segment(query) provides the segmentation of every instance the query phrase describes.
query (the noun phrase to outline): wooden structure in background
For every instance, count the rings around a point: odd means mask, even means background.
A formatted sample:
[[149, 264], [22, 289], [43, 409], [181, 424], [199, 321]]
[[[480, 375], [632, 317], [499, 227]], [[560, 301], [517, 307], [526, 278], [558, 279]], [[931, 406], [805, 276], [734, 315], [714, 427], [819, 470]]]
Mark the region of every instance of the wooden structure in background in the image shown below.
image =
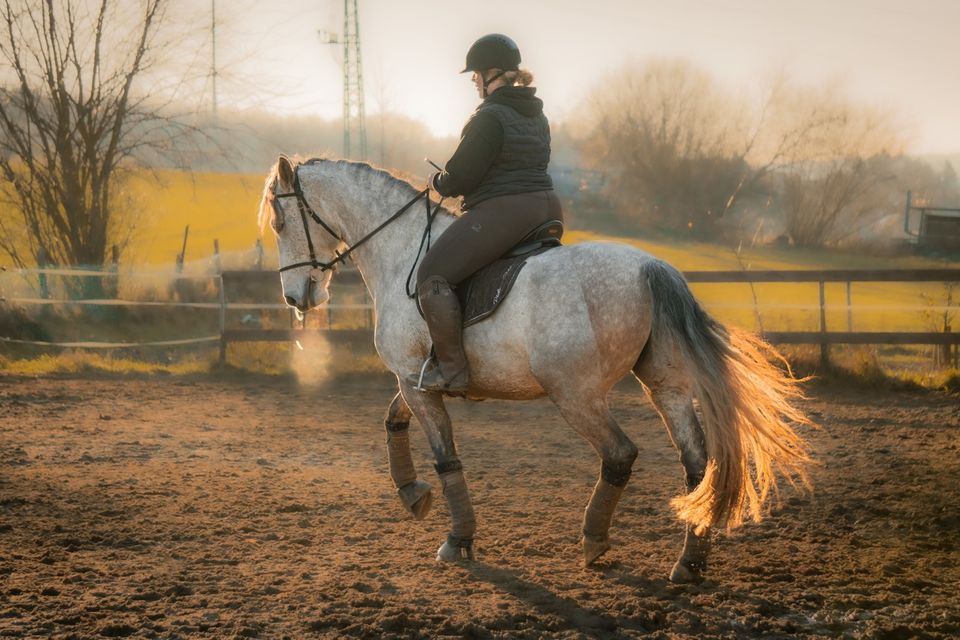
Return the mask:
[[[955, 208], [914, 205], [912, 198], [912, 192], [908, 191], [905, 210], [904, 231], [915, 239], [916, 246], [920, 251], [945, 253], [954, 252], [960, 252], [960, 208]], [[911, 221], [911, 214], [916, 211], [919, 215], [918, 229], [913, 231]]]

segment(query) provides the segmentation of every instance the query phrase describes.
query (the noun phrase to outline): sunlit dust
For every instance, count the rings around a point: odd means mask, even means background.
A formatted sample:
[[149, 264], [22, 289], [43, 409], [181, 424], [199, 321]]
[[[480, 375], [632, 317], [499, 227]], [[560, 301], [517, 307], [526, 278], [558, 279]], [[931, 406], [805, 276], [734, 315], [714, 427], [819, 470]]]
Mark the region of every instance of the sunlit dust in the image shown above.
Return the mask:
[[298, 348], [291, 350], [291, 368], [301, 386], [318, 386], [330, 379], [333, 356], [332, 346], [321, 332], [304, 332], [304, 336], [294, 342]]

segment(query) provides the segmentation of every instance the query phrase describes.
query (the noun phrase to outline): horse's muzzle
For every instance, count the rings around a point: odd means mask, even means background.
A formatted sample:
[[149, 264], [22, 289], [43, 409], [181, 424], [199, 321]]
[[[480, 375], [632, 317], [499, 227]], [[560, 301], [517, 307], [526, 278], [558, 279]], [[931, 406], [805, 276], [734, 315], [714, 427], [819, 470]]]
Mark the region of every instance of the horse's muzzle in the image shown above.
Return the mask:
[[302, 302], [293, 297], [288, 295], [284, 297], [286, 304], [297, 309], [302, 312], [308, 311], [310, 306], [307, 300], [302, 301]]

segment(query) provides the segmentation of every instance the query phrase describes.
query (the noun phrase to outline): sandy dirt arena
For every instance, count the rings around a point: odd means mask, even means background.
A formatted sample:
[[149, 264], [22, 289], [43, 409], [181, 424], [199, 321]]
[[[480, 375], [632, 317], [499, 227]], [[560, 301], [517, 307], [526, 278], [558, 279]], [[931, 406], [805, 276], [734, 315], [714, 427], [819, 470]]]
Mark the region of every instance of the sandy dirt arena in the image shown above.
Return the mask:
[[[374, 377], [299, 389], [294, 381], [256, 378], [6, 378], [0, 378], [0, 636], [71, 638], [125, 637], [396, 638], [757, 638], [786, 637], [943, 638], [960, 636], [960, 406], [957, 397], [813, 388], [806, 407], [825, 428], [809, 436], [821, 465], [814, 470], [815, 495], [803, 495], [787, 486], [780, 505], [765, 522], [716, 536], [708, 581], [698, 586], [674, 586], [665, 579], [681, 548], [682, 528], [669, 511], [668, 499], [682, 490], [682, 471], [664, 430], [636, 383], [620, 385], [611, 396], [615, 415], [641, 451], [612, 530], [613, 548], [594, 569], [583, 569], [578, 542], [582, 511], [600, 466], [596, 456], [547, 403], [451, 402], [458, 443], [478, 518], [477, 561], [459, 566], [436, 564], [433, 555], [447, 532], [448, 514], [441, 496], [425, 521], [415, 522], [404, 513], [389, 479], [382, 416], [394, 390], [390, 378]], [[420, 476], [437, 486], [426, 441], [415, 423], [411, 437]]]

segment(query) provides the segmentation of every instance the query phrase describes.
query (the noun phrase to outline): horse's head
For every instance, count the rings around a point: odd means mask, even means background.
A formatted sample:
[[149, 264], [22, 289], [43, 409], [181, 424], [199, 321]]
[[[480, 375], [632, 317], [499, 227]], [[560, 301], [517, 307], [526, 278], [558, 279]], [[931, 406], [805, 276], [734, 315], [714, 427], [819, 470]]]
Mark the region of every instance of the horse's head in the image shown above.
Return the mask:
[[277, 241], [284, 301], [302, 313], [325, 303], [329, 298], [328, 287], [333, 270], [324, 268], [336, 255], [336, 250], [344, 245], [337, 232], [329, 223], [330, 217], [324, 215], [325, 202], [318, 190], [302, 183], [298, 171], [299, 165], [292, 164], [288, 158], [281, 155], [267, 178], [260, 206], [259, 218], [262, 228], [268, 222], [273, 230]]

